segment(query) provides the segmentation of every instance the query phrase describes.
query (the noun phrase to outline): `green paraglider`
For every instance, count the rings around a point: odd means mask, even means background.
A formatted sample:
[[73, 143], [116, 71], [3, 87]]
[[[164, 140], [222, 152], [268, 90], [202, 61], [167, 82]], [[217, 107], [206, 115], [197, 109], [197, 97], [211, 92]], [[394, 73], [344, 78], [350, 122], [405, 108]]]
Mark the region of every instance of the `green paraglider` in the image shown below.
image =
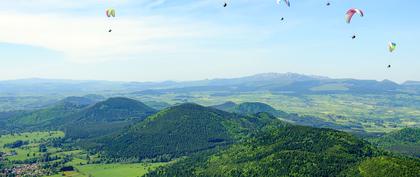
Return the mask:
[[393, 42], [389, 42], [388, 45], [388, 49], [390, 53], [391, 51], [391, 53], [395, 51], [397, 44]]

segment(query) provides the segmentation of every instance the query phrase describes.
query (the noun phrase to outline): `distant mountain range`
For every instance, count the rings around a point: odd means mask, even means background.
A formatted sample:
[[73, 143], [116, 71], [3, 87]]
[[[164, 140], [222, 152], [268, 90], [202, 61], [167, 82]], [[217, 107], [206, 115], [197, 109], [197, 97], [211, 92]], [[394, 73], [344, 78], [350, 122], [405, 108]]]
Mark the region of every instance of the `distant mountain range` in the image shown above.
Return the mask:
[[126, 93], [151, 95], [155, 94], [180, 93], [207, 91], [219, 92], [227, 94], [238, 92], [265, 91], [269, 91], [275, 93], [369, 93], [420, 93], [420, 82], [416, 81], [408, 81], [402, 84], [398, 84], [388, 80], [381, 81], [369, 80], [343, 79], [332, 79], [327, 77], [317, 76], [311, 76], [292, 73], [286, 73], [282, 74], [276, 73], [266, 73], [246, 77], [227, 79], [219, 79], [192, 81], [176, 82], [172, 81], [158, 82], [124, 82], [102, 81], [87, 81], [65, 80], [31, 79], [0, 81], [0, 96], [33, 95], [42, 95], [47, 94], [54, 95], [78, 95], [92, 93], [104, 94], [111, 93]]

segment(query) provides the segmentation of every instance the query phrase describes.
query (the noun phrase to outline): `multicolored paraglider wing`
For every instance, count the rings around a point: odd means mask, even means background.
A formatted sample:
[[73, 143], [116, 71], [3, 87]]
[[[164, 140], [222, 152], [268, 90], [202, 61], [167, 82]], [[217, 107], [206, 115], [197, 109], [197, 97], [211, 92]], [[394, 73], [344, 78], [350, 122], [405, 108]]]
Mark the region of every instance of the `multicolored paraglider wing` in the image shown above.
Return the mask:
[[346, 14], [345, 17], [346, 22], [349, 23], [350, 23], [355, 13], [356, 15], [356, 13], [359, 14], [362, 18], [364, 15], [364, 14], [362, 10], [358, 9], [351, 8], [353, 9], [349, 9]]
[[396, 43], [390, 42], [389, 41], [388, 48], [389, 52], [393, 53], [391, 52], [395, 51], [396, 47]]
[[115, 13], [116, 15], [115, 9], [110, 9], [112, 8], [106, 10], [106, 16], [109, 17], [115, 17], [116, 16]]

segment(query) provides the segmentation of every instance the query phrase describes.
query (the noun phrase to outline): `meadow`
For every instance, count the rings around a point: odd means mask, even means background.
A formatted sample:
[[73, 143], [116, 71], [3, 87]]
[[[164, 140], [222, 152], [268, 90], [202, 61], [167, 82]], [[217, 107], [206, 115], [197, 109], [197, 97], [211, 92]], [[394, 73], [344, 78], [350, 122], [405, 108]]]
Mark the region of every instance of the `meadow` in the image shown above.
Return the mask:
[[[74, 148], [73, 149], [57, 147], [52, 146], [52, 141], [59, 139], [64, 137], [64, 133], [60, 131], [51, 131], [49, 132], [33, 132], [9, 134], [0, 136], [0, 151], [3, 155], [0, 159], [3, 158], [0, 164], [1, 169], [9, 169], [27, 164], [37, 164], [48, 167], [48, 169], [45, 176], [52, 177], [64, 176], [75, 177], [131, 177], [141, 176], [147, 173], [147, 172], [165, 164], [166, 163], [112, 163], [108, 164], [92, 163], [100, 161], [97, 155], [88, 155], [85, 151]], [[73, 171], [60, 172], [60, 167], [70, 167], [68, 166], [74, 167]], [[26, 142], [18, 147], [7, 147], [19, 141]], [[41, 151], [41, 144], [45, 145], [45, 151]]]
[[[16, 152], [16, 155], [7, 157], [8, 161], [22, 161], [34, 158], [38, 158], [45, 154], [39, 151], [39, 145], [55, 139], [64, 137], [64, 133], [60, 131], [53, 131], [49, 132], [41, 132], [23, 133], [19, 133], [4, 135], [0, 136], [0, 152], [7, 153]], [[5, 146], [5, 145], [19, 141], [28, 142], [29, 144], [16, 148], [10, 148]], [[59, 149], [52, 147], [48, 147], [49, 153], [59, 152]]]
[[147, 163], [142, 163], [124, 164], [117, 163], [113, 164], [99, 164], [83, 165], [79, 165], [75, 166], [77, 171], [65, 172], [61, 172], [58, 174], [47, 177], [60, 177], [64, 176], [73, 177], [117, 177], [115, 176], [122, 177], [137, 177], [142, 176], [151, 170], [155, 169], [157, 167], [164, 165], [164, 163], [155, 163], [151, 164]]

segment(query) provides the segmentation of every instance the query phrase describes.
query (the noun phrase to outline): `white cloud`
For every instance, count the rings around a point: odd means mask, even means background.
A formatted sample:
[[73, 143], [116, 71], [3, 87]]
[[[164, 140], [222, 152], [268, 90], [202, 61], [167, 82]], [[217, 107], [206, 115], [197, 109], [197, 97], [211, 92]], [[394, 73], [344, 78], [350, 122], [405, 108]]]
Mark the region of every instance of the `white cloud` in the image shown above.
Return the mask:
[[[129, 55], [133, 55], [146, 52], [167, 52], [175, 49], [174, 40], [179, 39], [178, 48], [182, 45], [182, 40], [193, 39], [199, 38], [204, 35], [208, 36], [216, 32], [209, 30], [208, 26], [204, 24], [196, 24], [192, 25], [182, 20], [170, 19], [163, 17], [131, 17], [108, 19], [102, 16], [92, 17], [85, 17], [66, 14], [33, 14], [2, 11], [0, 14], [1, 27], [0, 42], [17, 44], [21, 44], [47, 48], [65, 54], [71, 61], [84, 62], [103, 60], [116, 59], [120, 56]], [[114, 30], [111, 33], [107, 32], [110, 27]]]
[[[86, 8], [99, 5], [111, 5], [124, 4], [131, 1], [132, 0], [76, 0], [11, 0], [0, 0], [0, 3], [3, 5], [0, 8], [4, 9], [8, 8], [19, 9], [25, 9], [29, 11], [32, 10], [40, 10], [51, 9], [49, 10], [57, 9], [61, 9], [66, 8], [64, 9], [75, 8]], [[152, 0], [137, 0], [140, 2], [145, 2], [150, 1]]]
[[[123, 8], [117, 8], [117, 18], [105, 18], [104, 9], [108, 3], [120, 6], [129, 6], [133, 4], [143, 4], [147, 8], [161, 5], [166, 0], [140, 0], [136, 1], [130, 0], [113, 0], [105, 2], [98, 0], [22, 0], [6, 1], [0, 0], [4, 4], [0, 9], [0, 42], [27, 45], [46, 48], [63, 54], [71, 62], [92, 62], [133, 58], [141, 58], [142, 54], [148, 54], [155, 53], [160, 54], [182, 52], [194, 53], [212, 50], [217, 50], [217, 47], [207, 48], [205, 44], [217, 45], [217, 41], [228, 41], [232, 39], [238, 40], [234, 36], [248, 36], [247, 41], [252, 42], [248, 38], [270, 34], [265, 34], [267, 30], [260, 31], [239, 25], [236, 26], [206, 22], [198, 17], [180, 18], [170, 12], [182, 12], [186, 9], [169, 10], [165, 9], [162, 15], [156, 16], [147, 15], [140, 10], [134, 14], [130, 13], [134, 9], [128, 9], [129, 13]], [[187, 8], [198, 9], [193, 4], [208, 3], [209, 1], [192, 2], [192, 7]], [[113, 31], [111, 33], [107, 32], [110, 27]]]

